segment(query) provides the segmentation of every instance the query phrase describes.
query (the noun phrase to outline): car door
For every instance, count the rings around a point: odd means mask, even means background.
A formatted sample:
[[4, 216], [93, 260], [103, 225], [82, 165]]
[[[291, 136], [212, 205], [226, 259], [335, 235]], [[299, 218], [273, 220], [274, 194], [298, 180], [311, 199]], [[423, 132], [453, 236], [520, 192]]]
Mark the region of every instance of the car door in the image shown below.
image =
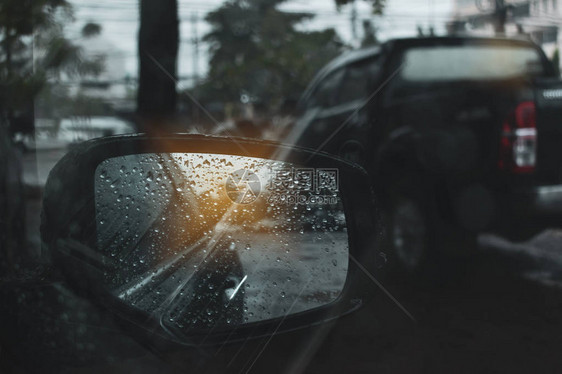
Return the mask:
[[336, 69], [319, 82], [305, 100], [303, 114], [299, 119], [292, 135], [291, 143], [316, 149], [338, 155], [354, 162], [363, 163], [366, 158], [365, 150], [368, 149], [370, 120], [368, 114], [368, 109], [372, 103], [376, 91], [373, 89], [379, 75], [380, 67], [380, 58], [377, 56], [357, 61]]

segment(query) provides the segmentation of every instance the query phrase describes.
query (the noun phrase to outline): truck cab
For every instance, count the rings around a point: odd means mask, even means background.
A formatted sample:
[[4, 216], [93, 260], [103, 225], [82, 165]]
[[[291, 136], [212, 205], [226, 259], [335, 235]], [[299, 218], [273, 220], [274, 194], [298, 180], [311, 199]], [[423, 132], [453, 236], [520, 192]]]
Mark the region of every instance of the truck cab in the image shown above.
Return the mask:
[[362, 165], [369, 171], [373, 187], [383, 204], [388, 227], [389, 244], [395, 264], [409, 272], [422, 268], [424, 262], [434, 262], [437, 253], [466, 252], [467, 243], [474, 243], [477, 234], [484, 231], [497, 231], [515, 238], [524, 239], [549, 226], [562, 223], [562, 125], [562, 84], [554, 68], [540, 47], [528, 40], [520, 39], [465, 37], [432, 37], [393, 40], [379, 46], [347, 53], [327, 65], [311, 83], [299, 102], [300, 118], [284, 141], [335, 154]]

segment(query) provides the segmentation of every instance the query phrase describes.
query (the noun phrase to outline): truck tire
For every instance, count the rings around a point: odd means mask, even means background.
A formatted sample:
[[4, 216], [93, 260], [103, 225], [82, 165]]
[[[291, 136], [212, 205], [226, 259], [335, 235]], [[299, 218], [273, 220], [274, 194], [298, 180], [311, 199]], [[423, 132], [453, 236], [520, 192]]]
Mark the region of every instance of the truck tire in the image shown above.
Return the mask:
[[445, 279], [450, 280], [463, 274], [467, 258], [475, 253], [477, 233], [466, 230], [442, 218], [433, 200], [429, 196], [425, 198], [394, 194], [390, 199], [385, 217], [387, 232], [387, 242], [389, 265], [389, 279], [399, 282], [417, 280], [441, 281]]
[[391, 278], [400, 279], [408, 279], [420, 275], [427, 261], [430, 244], [430, 237], [431, 227], [428, 226], [429, 218], [426, 211], [420, 203], [414, 198], [403, 195], [394, 195], [390, 199], [385, 216], [387, 236], [387, 242], [389, 267], [389, 274]]

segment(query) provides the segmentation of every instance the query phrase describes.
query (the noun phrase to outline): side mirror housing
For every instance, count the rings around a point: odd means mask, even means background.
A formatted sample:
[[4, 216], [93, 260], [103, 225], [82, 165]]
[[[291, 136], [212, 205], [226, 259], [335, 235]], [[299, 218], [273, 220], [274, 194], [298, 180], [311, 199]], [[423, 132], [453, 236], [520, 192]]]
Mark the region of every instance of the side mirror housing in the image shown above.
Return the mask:
[[326, 154], [270, 142], [191, 135], [173, 135], [161, 137], [135, 135], [111, 137], [85, 142], [73, 149], [54, 168], [48, 178], [43, 203], [41, 234], [44, 250], [74, 289], [113, 313], [129, 327], [148, 339], [158, 338], [185, 345], [240, 340], [305, 327], [333, 319], [357, 309], [368, 298], [368, 281], [359, 268], [376, 270], [378, 255], [373, 199], [367, 174], [362, 168]]

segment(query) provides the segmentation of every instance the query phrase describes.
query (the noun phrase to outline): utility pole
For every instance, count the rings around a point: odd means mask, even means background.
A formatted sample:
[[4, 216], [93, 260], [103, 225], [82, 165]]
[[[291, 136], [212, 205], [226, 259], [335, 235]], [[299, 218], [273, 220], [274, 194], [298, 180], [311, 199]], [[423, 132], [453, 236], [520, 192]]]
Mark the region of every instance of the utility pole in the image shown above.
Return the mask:
[[505, 25], [507, 18], [508, 7], [505, 3], [505, 0], [495, 0], [495, 9], [493, 17], [494, 23], [494, 27], [496, 34], [505, 34]]
[[[198, 24], [198, 20], [197, 13], [193, 12], [191, 17], [192, 39], [191, 41], [193, 46], [193, 59], [192, 76], [193, 88], [197, 87], [199, 80], [199, 71], [198, 67], [199, 63], [199, 49]], [[192, 106], [193, 110], [193, 118], [196, 124], [198, 124], [200, 120], [199, 108], [195, 105], [196, 106]]]
[[352, 3], [351, 15], [350, 16], [351, 27], [352, 37], [353, 43], [356, 47], [358, 39], [357, 24], [357, 18], [358, 20], [356, 1], [354, 0]]
[[[477, 8], [482, 12], [488, 13], [485, 17], [490, 17], [492, 21], [495, 33], [498, 34], [505, 34], [505, 26], [507, 19], [508, 11], [514, 8], [512, 4], [507, 5], [505, 0], [475, 0]], [[489, 13], [492, 4], [494, 5], [493, 12]]]
[[199, 42], [197, 24], [198, 26], [198, 18], [196, 13], [193, 13], [190, 20], [191, 21], [192, 31], [193, 58], [193, 67], [192, 71], [194, 86], [196, 86], [198, 82], [199, 78], [198, 70], [199, 58]]

